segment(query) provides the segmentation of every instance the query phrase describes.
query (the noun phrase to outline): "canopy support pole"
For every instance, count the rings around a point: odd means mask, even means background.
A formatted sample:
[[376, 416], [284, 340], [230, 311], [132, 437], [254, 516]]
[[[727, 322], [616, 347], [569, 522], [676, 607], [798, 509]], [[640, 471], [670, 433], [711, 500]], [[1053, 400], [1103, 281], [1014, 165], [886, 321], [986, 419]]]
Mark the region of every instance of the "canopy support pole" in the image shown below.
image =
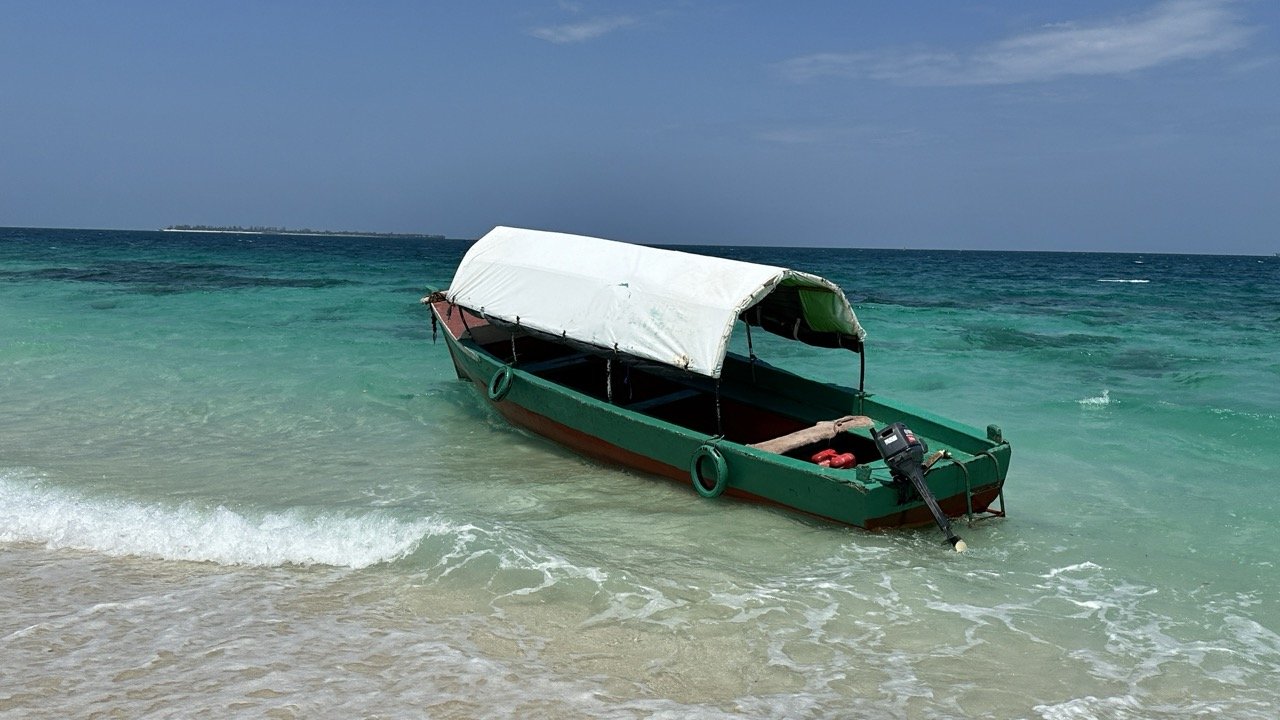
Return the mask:
[[717, 435], [723, 437], [724, 435], [721, 410], [721, 400], [720, 389], [721, 381], [718, 377], [715, 384], [715, 407], [717, 427]]
[[749, 361], [753, 385], [756, 381], [755, 365], [758, 357], [754, 353], [752, 338], [751, 325], [748, 321], [746, 324], [746, 333], [749, 355]]
[[865, 395], [865, 375], [866, 371], [865, 352], [865, 343], [858, 353], [860, 358], [859, 369], [859, 395]]
[[512, 332], [510, 337], [511, 343], [511, 352], [512, 356], [511, 361], [511, 365], [514, 366], [518, 364], [516, 345], [516, 335], [519, 330], [520, 324], [520, 320], [519, 316], [516, 316], [516, 329]]

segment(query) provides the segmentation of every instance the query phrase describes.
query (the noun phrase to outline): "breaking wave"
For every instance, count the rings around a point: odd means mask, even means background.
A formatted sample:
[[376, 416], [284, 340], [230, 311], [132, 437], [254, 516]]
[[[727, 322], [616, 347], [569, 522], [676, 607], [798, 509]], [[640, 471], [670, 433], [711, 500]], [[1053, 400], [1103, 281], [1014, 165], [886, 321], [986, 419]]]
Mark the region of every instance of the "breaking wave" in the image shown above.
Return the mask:
[[1100, 396], [1091, 397], [1078, 400], [1078, 404], [1087, 408], [1098, 408], [1108, 406], [1111, 401], [1108, 389], [1104, 389]]
[[1106, 278], [1104, 279], [1098, 279], [1097, 282], [1112, 283], [1121, 283], [1144, 284], [1151, 282], [1147, 279], [1116, 279]]
[[376, 511], [350, 516], [328, 513], [311, 513], [298, 509], [252, 514], [238, 512], [223, 506], [208, 508], [187, 504], [176, 506], [89, 497], [38, 482], [33, 478], [0, 473], [0, 542], [43, 544], [46, 548], [90, 551], [112, 556], [127, 556], [248, 566], [320, 565], [360, 568], [400, 559], [414, 552], [426, 536], [451, 532], [451, 526], [440, 520], [427, 519], [407, 522]]

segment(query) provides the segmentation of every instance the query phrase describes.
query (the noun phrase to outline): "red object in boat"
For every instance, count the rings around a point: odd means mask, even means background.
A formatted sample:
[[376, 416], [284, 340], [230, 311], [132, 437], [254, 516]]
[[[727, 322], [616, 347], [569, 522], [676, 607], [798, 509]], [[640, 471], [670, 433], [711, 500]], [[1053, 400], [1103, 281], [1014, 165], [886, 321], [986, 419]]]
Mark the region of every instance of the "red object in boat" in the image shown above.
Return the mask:
[[827, 461], [839, 454], [833, 449], [829, 448], [818, 452], [811, 457], [811, 461], [818, 464], [823, 464], [823, 461]]
[[843, 453], [830, 458], [829, 467], [840, 469], [851, 468], [857, 464], [856, 458], [853, 453]]

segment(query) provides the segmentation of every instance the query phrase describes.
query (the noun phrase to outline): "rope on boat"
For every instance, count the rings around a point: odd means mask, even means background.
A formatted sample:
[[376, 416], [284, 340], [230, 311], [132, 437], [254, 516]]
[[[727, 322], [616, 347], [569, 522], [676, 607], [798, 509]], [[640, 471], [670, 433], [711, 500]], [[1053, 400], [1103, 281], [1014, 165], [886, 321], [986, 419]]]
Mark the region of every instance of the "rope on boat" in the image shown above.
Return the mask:
[[510, 338], [511, 344], [511, 353], [512, 357], [511, 361], [511, 365], [517, 365], [518, 363], [516, 344], [516, 336], [520, 328], [520, 319], [518, 315], [516, 317], [515, 330], [511, 332]]
[[[459, 312], [459, 316], [465, 329], [466, 333], [474, 338], [468, 323], [466, 317], [468, 313], [464, 310]], [[450, 311], [452, 313], [452, 305]], [[481, 312], [483, 313], [483, 308]]]
[[946, 457], [949, 457], [948, 452], [944, 450], [938, 450], [931, 454], [929, 458], [924, 461], [923, 465], [926, 473], [940, 460]]

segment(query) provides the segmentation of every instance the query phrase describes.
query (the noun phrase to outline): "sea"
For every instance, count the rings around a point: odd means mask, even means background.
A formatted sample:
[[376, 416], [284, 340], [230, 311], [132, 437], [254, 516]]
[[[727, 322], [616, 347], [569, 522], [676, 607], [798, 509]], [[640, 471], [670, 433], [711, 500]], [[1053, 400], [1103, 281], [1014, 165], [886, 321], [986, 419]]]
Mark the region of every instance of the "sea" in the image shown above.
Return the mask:
[[[588, 460], [504, 423], [455, 372], [419, 298], [448, 283], [469, 242], [460, 240], [0, 228], [0, 718], [195, 717], [340, 718], [1280, 718], [1280, 257], [792, 248], [803, 239], [778, 238], [778, 247], [691, 247], [691, 251], [817, 272], [842, 286], [867, 330], [867, 390], [973, 426], [999, 425], [1013, 447], [1005, 518], [956, 523], [970, 550], [955, 554], [935, 528], [870, 532], [726, 498], [703, 500], [688, 486]], [[857, 356], [755, 335], [761, 360], [838, 384], [857, 385]]]

